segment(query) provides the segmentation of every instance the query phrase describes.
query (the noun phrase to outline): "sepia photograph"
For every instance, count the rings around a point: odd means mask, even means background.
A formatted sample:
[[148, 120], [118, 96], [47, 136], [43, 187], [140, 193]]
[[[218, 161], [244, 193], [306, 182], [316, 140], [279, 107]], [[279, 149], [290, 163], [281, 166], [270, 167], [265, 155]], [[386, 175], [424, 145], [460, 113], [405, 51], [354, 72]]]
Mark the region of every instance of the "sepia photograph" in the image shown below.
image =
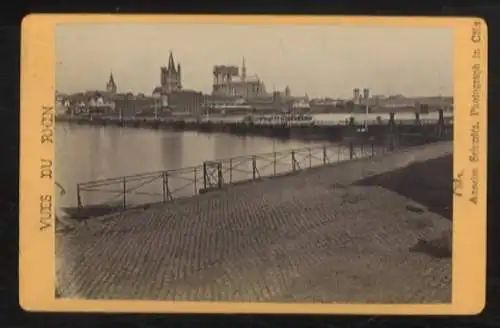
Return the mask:
[[452, 304], [454, 72], [453, 27], [403, 27], [363, 24], [166, 23], [63, 23], [55, 28], [55, 126], [54, 130], [55, 298], [87, 300], [144, 300], [163, 301], [372, 304]]

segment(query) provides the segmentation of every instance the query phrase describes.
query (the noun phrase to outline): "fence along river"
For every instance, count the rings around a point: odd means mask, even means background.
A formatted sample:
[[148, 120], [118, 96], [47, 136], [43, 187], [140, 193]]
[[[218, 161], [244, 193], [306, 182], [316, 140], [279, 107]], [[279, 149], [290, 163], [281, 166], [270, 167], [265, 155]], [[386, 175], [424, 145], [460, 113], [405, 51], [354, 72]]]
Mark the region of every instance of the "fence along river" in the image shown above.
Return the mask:
[[[109, 179], [103, 186], [92, 188], [88, 184], [86, 191], [82, 188], [80, 197], [83, 205], [110, 203], [123, 203], [123, 198], [118, 192], [123, 193], [122, 183], [111, 183], [112, 177], [135, 176], [126, 183], [126, 189], [134, 189], [127, 193], [127, 205], [149, 201], [163, 201], [163, 187], [161, 177], [157, 180], [146, 183], [152, 176], [142, 173], [170, 171], [168, 184], [171, 197], [184, 197], [191, 196], [195, 190], [194, 167], [201, 167], [203, 162], [222, 158], [239, 157], [243, 161], [241, 156], [277, 152], [276, 172], [280, 173], [292, 167], [289, 158], [287, 167], [278, 153], [288, 150], [313, 146], [319, 143], [293, 140], [277, 140], [268, 138], [251, 136], [236, 136], [228, 134], [166, 131], [162, 130], [123, 128], [108, 126], [104, 127], [56, 123], [56, 180], [67, 192], [63, 195], [58, 195], [56, 201], [59, 215], [63, 214], [60, 208], [65, 207], [77, 206], [77, 185], [82, 182]], [[232, 176], [225, 178], [237, 181], [252, 176], [252, 162], [240, 163], [235, 159], [233, 163]], [[263, 169], [264, 159], [259, 158], [256, 162], [260, 175], [268, 174], [274, 169], [273, 165]], [[203, 171], [199, 168], [196, 172], [196, 189], [203, 188]], [[144, 182], [142, 188], [137, 186]]]
[[[67, 192], [63, 195], [58, 195], [56, 200], [58, 215], [64, 215], [63, 208], [80, 207], [89, 207], [106, 204], [111, 206], [132, 207], [139, 204], [161, 202], [196, 195], [200, 190], [240, 181], [256, 179], [348, 159], [351, 155], [349, 149], [334, 143], [290, 140], [277, 140], [269, 138], [250, 136], [236, 136], [228, 134], [187, 132], [111, 127], [103, 127], [56, 123], [56, 180]], [[357, 157], [363, 152], [371, 152], [358, 147], [352, 150]]]
[[[239, 136], [217, 133], [182, 132], [148, 129], [137, 129], [113, 127], [80, 126], [63, 123], [56, 125], [57, 150], [56, 161], [58, 177], [58, 182], [67, 185], [76, 185], [75, 195], [68, 194], [74, 201], [66, 199], [57, 202], [59, 208], [73, 216], [76, 212], [80, 217], [83, 209], [106, 205], [109, 210], [124, 209], [144, 204], [163, 202], [195, 195], [213, 188], [221, 188], [226, 185], [242, 181], [249, 181], [296, 171], [306, 168], [373, 155], [386, 150], [384, 146], [376, 150], [374, 145], [368, 143], [342, 145], [331, 143], [319, 147], [311, 142], [286, 140], [279, 141], [271, 138], [251, 136]], [[417, 133], [417, 139], [435, 134], [437, 138], [449, 137], [452, 128], [438, 121], [433, 128], [424, 134], [424, 130]], [[401, 133], [391, 131], [395, 128], [394, 124], [389, 124], [389, 134], [391, 138]]]

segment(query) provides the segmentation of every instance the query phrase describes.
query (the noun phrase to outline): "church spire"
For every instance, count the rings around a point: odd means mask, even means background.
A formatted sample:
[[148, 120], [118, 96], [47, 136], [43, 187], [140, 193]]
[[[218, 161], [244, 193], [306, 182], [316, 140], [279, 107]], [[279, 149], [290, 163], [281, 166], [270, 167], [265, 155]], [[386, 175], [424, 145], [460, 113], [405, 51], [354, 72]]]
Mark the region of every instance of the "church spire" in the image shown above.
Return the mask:
[[108, 92], [115, 93], [117, 89], [116, 83], [115, 82], [114, 77], [112, 72], [110, 72], [109, 80], [107, 84], [106, 85], [106, 89]]
[[168, 68], [166, 68], [170, 71], [175, 71], [175, 65], [173, 56], [173, 52], [171, 51], [170, 51], [168, 63]]

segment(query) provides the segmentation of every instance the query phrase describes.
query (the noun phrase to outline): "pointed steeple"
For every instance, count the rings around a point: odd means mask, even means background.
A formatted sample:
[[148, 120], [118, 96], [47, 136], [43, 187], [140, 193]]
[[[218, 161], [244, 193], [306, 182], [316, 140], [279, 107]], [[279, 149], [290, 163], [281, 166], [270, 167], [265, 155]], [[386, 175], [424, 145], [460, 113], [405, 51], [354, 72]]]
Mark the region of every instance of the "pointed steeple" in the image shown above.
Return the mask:
[[175, 71], [175, 65], [173, 56], [173, 52], [171, 51], [170, 51], [168, 63], [168, 68], [166, 68], [170, 71]]
[[117, 89], [116, 83], [115, 82], [114, 77], [112, 72], [110, 72], [109, 80], [106, 85], [106, 90], [109, 92], [115, 93]]

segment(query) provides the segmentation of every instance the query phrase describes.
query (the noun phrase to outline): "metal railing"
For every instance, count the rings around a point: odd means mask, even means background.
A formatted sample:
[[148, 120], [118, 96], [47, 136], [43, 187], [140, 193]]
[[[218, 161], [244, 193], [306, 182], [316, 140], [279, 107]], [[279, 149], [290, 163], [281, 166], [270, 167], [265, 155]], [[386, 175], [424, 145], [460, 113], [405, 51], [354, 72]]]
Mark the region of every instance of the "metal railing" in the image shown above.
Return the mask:
[[229, 185], [287, 174], [319, 166], [373, 156], [388, 151], [387, 146], [377, 146], [372, 143], [348, 143], [350, 144], [323, 145], [254, 155], [240, 156], [209, 161], [197, 166], [178, 169], [153, 172], [85, 182], [77, 184], [77, 210], [81, 211], [91, 208], [105, 207], [112, 212], [157, 203], [162, 203], [193, 196], [213, 190], [221, 189]]

